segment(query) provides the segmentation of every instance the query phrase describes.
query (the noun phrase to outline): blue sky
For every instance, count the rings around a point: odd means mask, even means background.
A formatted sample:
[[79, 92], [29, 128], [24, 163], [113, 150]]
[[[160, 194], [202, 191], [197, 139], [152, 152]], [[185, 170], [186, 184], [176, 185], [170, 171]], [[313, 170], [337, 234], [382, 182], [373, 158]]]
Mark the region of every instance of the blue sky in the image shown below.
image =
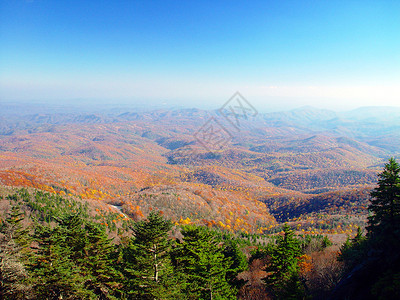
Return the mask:
[[150, 103], [159, 101], [190, 106], [214, 106], [217, 100], [222, 103], [238, 90], [258, 107], [294, 107], [304, 105], [324, 107], [355, 107], [365, 105], [400, 105], [400, 1], [195, 1], [128, 1], [0, 0], [0, 101], [67, 101], [71, 99], [99, 99], [103, 101], [132, 102], [139, 100]]

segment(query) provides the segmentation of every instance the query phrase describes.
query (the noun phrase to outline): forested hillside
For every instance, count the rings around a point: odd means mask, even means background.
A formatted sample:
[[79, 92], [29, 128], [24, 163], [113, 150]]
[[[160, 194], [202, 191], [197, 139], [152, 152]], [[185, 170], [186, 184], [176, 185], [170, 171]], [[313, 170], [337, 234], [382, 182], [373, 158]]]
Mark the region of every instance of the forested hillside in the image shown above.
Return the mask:
[[[325, 299], [337, 288], [338, 296], [343, 294], [339, 284], [346, 274], [359, 266], [369, 246], [354, 250], [364, 239], [363, 231], [373, 232], [367, 225], [376, 194], [375, 189], [387, 157], [399, 155], [397, 150], [384, 141], [396, 138], [397, 119], [384, 122], [373, 131], [370, 125], [383, 120], [357, 118], [357, 111], [352, 112], [355, 122], [333, 112], [305, 108], [295, 111], [260, 115], [253, 119], [240, 119], [240, 130], [219, 119], [231, 138], [223, 147], [211, 150], [199, 132], [210, 117], [221, 118], [221, 112], [189, 110], [79, 114], [75, 112], [61, 114], [11, 115], [1, 126], [0, 144], [1, 272], [2, 279], [1, 296], [6, 299], [174, 299], [300, 299], [308, 298]], [[396, 288], [397, 272], [382, 275]], [[386, 283], [379, 281], [375, 289]], [[370, 290], [369, 295], [381, 295]], [[367, 241], [376, 241], [367, 235]]]
[[[306, 279], [316, 284], [322, 279], [321, 275], [312, 274], [313, 263], [310, 256], [319, 256], [331, 243], [326, 237], [305, 235], [294, 236], [293, 230], [287, 225], [279, 235], [258, 235], [238, 234], [187, 224], [174, 224], [163, 217], [160, 211], [151, 212], [145, 220], [135, 222], [101, 209], [92, 210], [87, 202], [71, 198], [67, 198], [40, 191], [22, 189], [14, 191], [5, 188], [2, 193], [3, 214], [0, 225], [0, 238], [1, 278], [0, 295], [3, 299], [231, 299], [255, 297], [266, 300], [274, 294], [299, 297], [307, 293], [300, 281]], [[277, 263], [288, 255], [288, 261], [283, 271]], [[284, 286], [294, 284], [299, 285], [294, 291], [284, 291]], [[263, 281], [266, 274], [264, 268], [276, 275], [265, 277], [269, 280], [266, 286]], [[313, 293], [320, 293], [322, 286], [315, 285], [312, 289]], [[266, 259], [270, 255], [277, 258]], [[294, 250], [292, 254], [285, 253]]]
[[[60, 195], [71, 195], [98, 201], [99, 205], [118, 204], [123, 213], [136, 220], [144, 217], [153, 209], [158, 208], [175, 222], [189, 219], [192, 223], [248, 232], [261, 232], [279, 227], [279, 220], [295, 218], [305, 232], [317, 231], [334, 233], [355, 232], [350, 226], [360, 225], [360, 218], [366, 220], [368, 200], [353, 196], [373, 188], [377, 173], [386, 157], [397, 154], [383, 139], [392, 139], [398, 125], [396, 117], [383, 121], [384, 112], [374, 113], [367, 109], [340, 114], [308, 107], [287, 112], [262, 114], [252, 119], [239, 119], [239, 131], [226, 122], [219, 112], [194, 109], [126, 112], [58, 113], [27, 114], [11, 106], [7, 111], [7, 121], [1, 122], [0, 149], [0, 183], [6, 186], [32, 187]], [[233, 137], [223, 148], [209, 151], [198, 138], [198, 132], [211, 116], [217, 119]], [[325, 222], [346, 227], [321, 226], [314, 229], [319, 213], [327, 213]], [[339, 218], [348, 217], [355, 222], [330, 221], [330, 214]], [[372, 123], [377, 128], [371, 131]], [[390, 114], [397, 115], [395, 109]]]

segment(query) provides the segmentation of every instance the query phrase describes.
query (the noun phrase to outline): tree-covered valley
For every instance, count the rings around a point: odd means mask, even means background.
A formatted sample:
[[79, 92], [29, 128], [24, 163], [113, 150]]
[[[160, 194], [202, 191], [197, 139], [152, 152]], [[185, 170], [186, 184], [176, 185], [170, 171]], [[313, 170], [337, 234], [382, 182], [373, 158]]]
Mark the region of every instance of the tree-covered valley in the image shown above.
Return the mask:
[[[363, 109], [340, 114], [308, 107], [288, 112], [261, 114], [252, 119], [238, 118], [239, 128], [225, 122], [219, 111], [187, 110], [160, 110], [144, 112], [47, 113], [33, 114], [5, 110], [0, 119], [0, 200], [1, 215], [0, 232], [1, 286], [0, 297], [7, 299], [325, 299], [397, 299], [399, 287], [398, 226], [400, 184], [398, 164], [387, 158], [398, 156], [398, 111], [391, 109], [392, 119], [385, 113], [374, 112], [372, 117]], [[212, 150], [199, 133], [210, 118], [217, 118], [231, 139], [221, 147]]]
[[374, 300], [400, 300], [400, 1], [387, 0], [331, 1], [228, 1], [164, 1], [0, 0], [0, 300]]

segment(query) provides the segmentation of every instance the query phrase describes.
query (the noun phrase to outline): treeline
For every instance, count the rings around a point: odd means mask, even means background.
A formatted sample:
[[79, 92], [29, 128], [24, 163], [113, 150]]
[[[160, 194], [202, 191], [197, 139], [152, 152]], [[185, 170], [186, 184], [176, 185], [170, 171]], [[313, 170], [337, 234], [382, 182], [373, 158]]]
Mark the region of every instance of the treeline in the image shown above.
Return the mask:
[[304, 172], [297, 171], [295, 172], [289, 172], [281, 174], [278, 173], [278, 177], [273, 177], [270, 182], [281, 188], [297, 191], [312, 192], [319, 189], [328, 188], [348, 187], [356, 185], [361, 185], [370, 184], [376, 181], [376, 174], [372, 171], [340, 169], [334, 168], [329, 168], [328, 170], [324, 169], [320, 170], [308, 170]]
[[68, 214], [55, 219], [56, 225], [36, 223], [32, 232], [22, 226], [24, 215], [15, 205], [6, 219], [2, 222], [0, 246], [1, 273], [0, 299], [236, 299], [237, 290], [243, 282], [236, 279], [236, 275], [247, 268], [247, 259], [232, 240], [223, 241], [206, 228], [190, 226], [183, 227], [181, 240], [174, 240], [168, 236], [173, 224], [156, 213], [150, 214], [147, 219], [136, 223], [132, 226], [133, 236], [119, 244], [115, 244], [108, 236], [103, 226], [83, 218], [77, 214]]
[[328, 214], [336, 214], [343, 213], [355, 215], [367, 214], [367, 208], [371, 199], [371, 195], [370, 195], [372, 188], [366, 187], [368, 188], [350, 189], [323, 193], [318, 195], [311, 196], [300, 199], [289, 194], [284, 196], [265, 200], [270, 210], [270, 211], [279, 222], [286, 222], [291, 219], [301, 217], [311, 213]]
[[[357, 235], [342, 246], [339, 257], [343, 265], [332, 268], [325, 264], [337, 262], [336, 256], [330, 261], [313, 262], [310, 255], [320, 252], [332, 243], [325, 237], [297, 236], [288, 225], [284, 225], [282, 234], [251, 241], [250, 237], [215, 231], [206, 227], [191, 225], [176, 227], [159, 212], [151, 212], [146, 219], [126, 224], [126, 234], [118, 234], [118, 243], [110, 238], [110, 229], [102, 223], [94, 222], [95, 218], [91, 217], [85, 204], [60, 197], [50, 198], [42, 193], [36, 193], [32, 199], [25, 189], [5, 198], [13, 205], [0, 225], [0, 299], [238, 299], [306, 299], [314, 297], [320, 299], [400, 299], [400, 165], [392, 158], [379, 177], [378, 186], [371, 194], [370, 214], [366, 235], [359, 229]], [[238, 276], [257, 260], [264, 275], [258, 277], [263, 283], [256, 289], [246, 283], [246, 277]], [[248, 257], [243, 253], [244, 249], [254, 249]]]
[[[330, 244], [328, 239], [307, 236], [297, 237], [289, 227], [285, 225], [283, 236], [270, 236], [267, 244], [252, 238], [193, 225], [176, 227], [158, 212], [150, 213], [146, 220], [129, 223], [129, 234], [120, 235], [118, 243], [110, 238], [110, 229], [89, 216], [86, 205], [57, 196], [49, 199], [45, 193], [36, 193], [31, 201], [27, 190], [21, 190], [16, 193], [5, 197], [13, 204], [7, 215], [0, 223], [0, 299], [236, 299], [240, 293], [245, 298], [252, 286], [242, 289], [247, 280], [237, 275], [248, 269], [248, 263], [257, 260], [264, 260], [268, 273], [260, 294], [278, 298], [289, 296], [296, 297], [307, 296], [307, 288], [304, 284], [304, 269], [307, 264], [307, 258], [305, 254], [308, 250], [319, 251]], [[243, 248], [256, 250], [248, 257], [242, 252]]]
[[367, 234], [365, 235], [359, 230], [356, 236], [352, 239], [348, 239], [342, 247], [339, 259], [345, 262], [346, 269], [346, 275], [333, 292], [332, 299], [400, 299], [400, 166], [393, 157], [385, 166], [383, 171], [379, 174], [378, 187], [371, 194], [372, 198], [371, 203], [368, 208], [371, 214], [368, 220]]

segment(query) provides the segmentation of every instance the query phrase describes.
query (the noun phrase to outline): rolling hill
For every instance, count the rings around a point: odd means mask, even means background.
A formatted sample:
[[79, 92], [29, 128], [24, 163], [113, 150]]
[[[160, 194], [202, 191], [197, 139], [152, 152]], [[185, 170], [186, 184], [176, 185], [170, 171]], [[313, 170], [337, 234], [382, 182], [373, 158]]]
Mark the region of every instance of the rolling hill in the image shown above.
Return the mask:
[[[56, 193], [63, 193], [106, 203], [120, 203], [125, 213], [135, 218], [143, 217], [152, 209], [159, 209], [178, 222], [188, 218], [194, 222], [238, 230], [253, 231], [278, 225], [280, 221], [320, 213], [365, 215], [368, 198], [363, 191], [370, 190], [376, 182], [376, 175], [387, 157], [399, 155], [400, 139], [396, 111], [392, 111], [390, 117], [382, 120], [388, 109], [376, 110], [366, 108], [344, 113], [305, 107], [291, 111], [261, 114], [254, 118], [240, 119], [240, 128], [233, 127], [219, 112], [191, 109], [113, 112], [98, 112], [38, 113], [27, 115], [24, 111], [0, 116], [0, 184], [7, 186], [29, 186]], [[211, 150], [203, 144], [213, 139], [203, 139], [205, 125], [229, 138], [221, 149]], [[348, 201], [343, 191], [349, 191]], [[216, 124], [210, 125], [209, 120], [216, 120]]]

